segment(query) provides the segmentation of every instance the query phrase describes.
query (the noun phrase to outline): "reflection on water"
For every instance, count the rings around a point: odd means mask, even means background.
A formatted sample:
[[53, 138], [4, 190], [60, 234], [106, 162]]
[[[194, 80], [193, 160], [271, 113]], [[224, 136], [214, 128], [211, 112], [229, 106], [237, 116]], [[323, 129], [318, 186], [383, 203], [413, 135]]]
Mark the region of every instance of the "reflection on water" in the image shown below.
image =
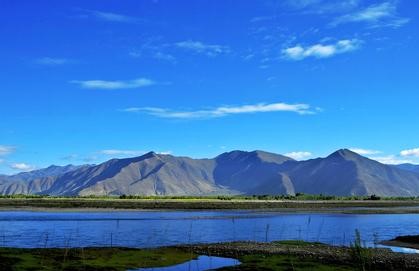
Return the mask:
[[136, 271], [182, 271], [186, 270], [191, 271], [199, 271], [216, 269], [224, 267], [239, 265], [240, 263], [238, 260], [234, 259], [218, 257], [200, 256], [198, 258], [182, 264], [167, 267], [149, 268], [144, 268], [134, 270]]
[[394, 252], [406, 253], [413, 254], [419, 254], [419, 250], [411, 248], [397, 247], [393, 246], [377, 245], [375, 246], [378, 248], [389, 248]]
[[75, 247], [98, 246], [151, 247], [193, 243], [206, 243], [244, 240], [257, 241], [296, 240], [317, 241], [334, 245], [349, 245], [354, 239], [355, 228], [359, 230], [362, 238], [368, 246], [374, 246], [375, 242], [392, 239], [397, 236], [419, 234], [419, 214], [376, 214], [372, 215], [344, 214], [283, 213], [275, 212], [229, 211], [135, 211], [127, 212], [123, 211], [107, 212], [44, 212], [9, 211], [0, 213], [0, 246], [21, 247]]

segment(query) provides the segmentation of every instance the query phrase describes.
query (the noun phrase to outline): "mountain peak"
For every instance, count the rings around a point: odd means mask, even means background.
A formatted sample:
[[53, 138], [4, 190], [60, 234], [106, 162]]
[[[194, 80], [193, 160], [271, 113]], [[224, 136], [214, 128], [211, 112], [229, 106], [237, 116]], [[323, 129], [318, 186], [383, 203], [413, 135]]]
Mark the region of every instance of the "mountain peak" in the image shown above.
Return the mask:
[[341, 149], [337, 151], [328, 156], [328, 158], [342, 158], [346, 160], [351, 160], [356, 159], [362, 157], [361, 155], [348, 149]]
[[157, 152], [151, 151], [147, 153], [141, 156], [145, 158], [151, 158], [160, 156], [156, 153]]
[[278, 154], [262, 151], [258, 150], [252, 151], [247, 151], [235, 150], [233, 151], [224, 153], [218, 156], [217, 155], [217, 159], [221, 159], [236, 160], [245, 160], [250, 159], [253, 161], [261, 161], [270, 163], [274, 163], [281, 164], [287, 161], [292, 160], [291, 158]]

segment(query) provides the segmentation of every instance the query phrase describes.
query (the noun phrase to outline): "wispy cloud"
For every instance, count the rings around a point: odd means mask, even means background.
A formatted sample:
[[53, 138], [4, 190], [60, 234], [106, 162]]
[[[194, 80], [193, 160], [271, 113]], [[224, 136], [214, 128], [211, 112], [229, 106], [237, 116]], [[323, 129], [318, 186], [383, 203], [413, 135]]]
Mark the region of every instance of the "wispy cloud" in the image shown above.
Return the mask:
[[146, 152], [145, 151], [139, 150], [126, 150], [112, 149], [109, 149], [105, 150], [101, 150], [100, 153], [106, 155], [113, 156], [111, 155], [118, 156], [122, 155], [129, 156], [133, 156], [142, 155]]
[[141, 21], [140, 18], [133, 17], [122, 14], [110, 12], [101, 11], [97, 10], [83, 10], [83, 14], [79, 16], [83, 18], [86, 18], [93, 17], [93, 18], [104, 21], [122, 23], [136, 23]]
[[35, 60], [35, 63], [42, 65], [51, 66], [57, 66], [67, 64], [71, 62], [69, 59], [63, 58], [62, 58], [43, 57]]
[[157, 152], [157, 154], [162, 155], [171, 155], [174, 153], [171, 151], [163, 151], [161, 152]]
[[140, 50], [133, 50], [129, 52], [129, 56], [133, 57], [134, 58], [139, 58], [146, 57], [162, 61], [173, 63], [173, 64], [177, 62], [177, 61], [176, 57], [172, 54], [159, 51], [158, 52], [159, 48], [143, 48]]
[[295, 152], [290, 152], [285, 154], [285, 156], [292, 158], [296, 160], [303, 160], [308, 158], [312, 156], [312, 154], [311, 152], [303, 151], [299, 151]]
[[407, 163], [415, 163], [411, 160], [399, 157], [395, 155], [386, 155], [388, 156], [369, 157], [372, 159], [384, 164], [393, 165], [395, 165]]
[[284, 58], [292, 60], [302, 60], [309, 57], [320, 58], [326, 58], [334, 56], [340, 54], [350, 52], [356, 50], [360, 48], [362, 42], [357, 39], [353, 39], [349, 40], [340, 40], [333, 44], [315, 44], [310, 46], [304, 47], [300, 45], [296, 45], [296, 46], [283, 49], [282, 52]]
[[258, 17], [254, 17], [250, 19], [251, 24], [252, 23], [256, 23], [268, 21], [275, 19], [277, 17], [271, 16], [256, 16]]
[[381, 151], [368, 149], [360, 148], [350, 148], [350, 150], [361, 155], [372, 155], [381, 153]]
[[389, 1], [378, 4], [372, 5], [364, 9], [357, 11], [353, 13], [344, 15], [335, 19], [331, 24], [331, 26], [335, 26], [346, 23], [351, 23], [362, 22], [367, 23], [373, 27], [380, 27], [387, 26], [397, 28], [411, 21], [407, 18], [399, 17], [397, 14], [397, 1]]
[[401, 156], [406, 157], [419, 157], [419, 148], [413, 148], [415, 149], [410, 149], [401, 151], [400, 154]]
[[215, 44], [208, 44], [198, 41], [186, 40], [188, 41], [183, 41], [175, 43], [175, 46], [179, 48], [193, 52], [199, 54], [203, 54], [212, 57], [222, 54], [225, 54], [230, 52], [230, 50], [228, 46], [219, 45]]
[[163, 37], [159, 36], [153, 36], [147, 37], [142, 39], [139, 46], [136, 48], [132, 48], [128, 53], [130, 57], [137, 58], [150, 58], [173, 63], [176, 63], [176, 58], [171, 49], [177, 46], [173, 44], [164, 42]]
[[113, 81], [101, 80], [88, 80], [84, 81], [74, 80], [69, 82], [75, 84], [76, 84], [83, 88], [94, 89], [104, 89], [108, 90], [123, 89], [129, 89], [146, 87], [151, 86], [156, 84], [156, 82], [150, 79], [144, 78], [136, 78], [138, 79], [130, 80], [124, 80], [126, 81], [120, 80]]
[[34, 170], [37, 167], [24, 163], [14, 163], [10, 165], [10, 168], [15, 170], [24, 171], [22, 172]]
[[122, 111], [136, 113], [143, 113], [162, 118], [181, 119], [198, 119], [215, 118], [224, 117], [230, 115], [258, 113], [273, 112], [293, 112], [301, 115], [314, 114], [321, 110], [318, 108], [313, 108], [307, 104], [297, 104], [275, 103], [268, 104], [264, 103], [259, 103], [259, 104], [236, 106], [224, 106], [211, 109], [188, 111], [178, 111], [154, 107], [134, 107], [125, 109]]
[[302, 10], [305, 13], [314, 14], [337, 13], [346, 12], [351, 10], [359, 6], [360, 0], [341, 0], [337, 1], [321, 0], [288, 0], [284, 1], [287, 6], [298, 10]]
[[161, 52], [156, 52], [153, 56], [154, 60], [155, 59], [171, 62], [174, 63], [176, 62], [176, 58], [173, 55]]
[[12, 146], [0, 145], [0, 156], [4, 156], [14, 152], [16, 149], [16, 148]]

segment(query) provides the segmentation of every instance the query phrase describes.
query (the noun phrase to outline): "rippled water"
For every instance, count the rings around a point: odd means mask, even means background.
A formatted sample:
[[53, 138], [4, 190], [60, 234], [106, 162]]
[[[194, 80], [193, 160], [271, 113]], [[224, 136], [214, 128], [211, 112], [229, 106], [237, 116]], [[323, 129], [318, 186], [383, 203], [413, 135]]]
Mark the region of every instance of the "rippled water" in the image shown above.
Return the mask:
[[149, 268], [142, 268], [129, 271], [157, 271], [155, 270], [164, 271], [181, 271], [185, 270], [192, 271], [211, 270], [220, 268], [225, 267], [239, 265], [240, 263], [238, 260], [229, 258], [215, 257], [203, 256], [199, 256], [197, 259], [189, 261], [185, 263], [177, 265], [167, 267]]
[[343, 214], [325, 214], [299, 213], [295, 214], [271, 212], [233, 211], [151, 211], [79, 212], [51, 212], [5, 211], [0, 213], [0, 246], [21, 247], [29, 248], [34, 247], [75, 247], [98, 246], [153, 247], [180, 244], [219, 242], [239, 240], [265, 241], [299, 239], [310, 241], [317, 241], [335, 245], [348, 245], [353, 241], [355, 229], [359, 230], [363, 239], [367, 245], [373, 246], [375, 241], [388, 240], [400, 235], [406, 235], [419, 234], [419, 214], [375, 214], [371, 215]]

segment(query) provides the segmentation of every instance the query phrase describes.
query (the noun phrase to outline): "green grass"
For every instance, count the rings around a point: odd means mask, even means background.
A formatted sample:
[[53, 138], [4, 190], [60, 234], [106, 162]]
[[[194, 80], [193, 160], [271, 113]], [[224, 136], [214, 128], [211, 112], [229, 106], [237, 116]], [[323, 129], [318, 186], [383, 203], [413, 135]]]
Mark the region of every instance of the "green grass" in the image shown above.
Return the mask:
[[84, 270], [97, 271], [101, 270], [124, 271], [128, 269], [154, 267], [160, 267], [180, 264], [195, 258], [197, 255], [191, 253], [170, 248], [143, 250], [136, 249], [114, 248], [64, 249], [24, 249], [0, 248], [0, 270], [44, 270], [48, 271], [61, 270]]
[[[318, 196], [299, 194], [295, 196], [207, 196], [203, 197], [189, 196], [108, 196], [64, 197], [33, 195], [14, 195], [0, 196], [0, 208], [103, 208], [126, 209], [183, 209], [187, 210], [240, 209], [304, 209], [321, 210], [351, 207], [370, 207], [381, 208], [396, 207], [419, 206], [419, 198], [383, 198], [379, 200], [375, 197], [339, 197], [318, 195]], [[380, 212], [418, 212], [418, 210], [411, 209], [399, 210], [364, 210], [361, 209], [352, 211], [369, 213]]]
[[[80, 270], [97, 271], [107, 270], [114, 271], [121, 271], [129, 269], [160, 267], [175, 265], [183, 263], [193, 259], [197, 257], [197, 255], [184, 250], [178, 250], [174, 248], [148, 249], [108, 248], [66, 249], [26, 249], [0, 248], [0, 270], [22, 271], [31, 270], [43, 270], [47, 271], [60, 270], [72, 270], [76, 271]], [[302, 270], [306, 271], [310, 270], [319, 271], [337, 270], [340, 271], [355, 270], [354, 267], [345, 265], [327, 264], [308, 259], [301, 259], [295, 256], [285, 255], [273, 255], [255, 254], [238, 256], [241, 265], [219, 269], [222, 270]], [[314, 245], [312, 244], [298, 241], [287, 241], [282, 244], [295, 245]]]

